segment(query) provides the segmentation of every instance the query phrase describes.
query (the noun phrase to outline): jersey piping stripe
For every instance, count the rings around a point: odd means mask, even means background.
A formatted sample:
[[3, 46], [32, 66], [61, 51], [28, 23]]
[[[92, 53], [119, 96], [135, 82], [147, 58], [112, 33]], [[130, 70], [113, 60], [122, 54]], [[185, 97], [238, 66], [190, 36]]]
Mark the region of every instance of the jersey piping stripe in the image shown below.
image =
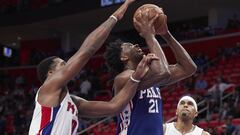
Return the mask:
[[61, 106], [52, 108], [48, 107], [43, 107], [42, 105], [42, 111], [41, 124], [40, 129], [38, 135], [50, 135], [53, 127], [54, 122], [56, 118], [57, 113], [60, 107]]

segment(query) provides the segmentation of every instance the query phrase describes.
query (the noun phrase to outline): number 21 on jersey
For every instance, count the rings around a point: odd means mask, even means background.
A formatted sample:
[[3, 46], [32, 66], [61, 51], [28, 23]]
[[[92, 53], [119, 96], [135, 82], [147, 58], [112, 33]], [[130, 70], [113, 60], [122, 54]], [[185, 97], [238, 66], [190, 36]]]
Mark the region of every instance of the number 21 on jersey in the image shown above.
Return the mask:
[[159, 113], [158, 106], [158, 100], [156, 99], [150, 99], [149, 102], [150, 105], [148, 111], [150, 113]]

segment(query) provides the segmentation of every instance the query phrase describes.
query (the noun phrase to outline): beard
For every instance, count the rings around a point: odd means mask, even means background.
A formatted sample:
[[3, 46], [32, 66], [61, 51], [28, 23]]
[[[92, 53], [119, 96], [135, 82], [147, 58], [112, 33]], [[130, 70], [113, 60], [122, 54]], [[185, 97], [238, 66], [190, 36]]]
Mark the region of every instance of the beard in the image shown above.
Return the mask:
[[136, 53], [132, 55], [132, 62], [138, 64], [143, 58], [144, 53], [142, 52], [138, 52], [140, 53]]
[[182, 113], [181, 111], [180, 117], [182, 121], [189, 121], [191, 118], [190, 114], [188, 112], [184, 111]]

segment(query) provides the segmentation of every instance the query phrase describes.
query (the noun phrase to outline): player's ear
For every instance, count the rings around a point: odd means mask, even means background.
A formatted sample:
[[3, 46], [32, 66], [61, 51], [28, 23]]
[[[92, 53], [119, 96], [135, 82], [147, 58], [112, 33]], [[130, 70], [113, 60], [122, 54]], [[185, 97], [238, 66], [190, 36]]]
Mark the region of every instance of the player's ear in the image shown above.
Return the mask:
[[49, 70], [47, 74], [47, 76], [50, 76], [53, 72], [53, 70]]
[[197, 117], [198, 116], [198, 112], [195, 112], [194, 117]]

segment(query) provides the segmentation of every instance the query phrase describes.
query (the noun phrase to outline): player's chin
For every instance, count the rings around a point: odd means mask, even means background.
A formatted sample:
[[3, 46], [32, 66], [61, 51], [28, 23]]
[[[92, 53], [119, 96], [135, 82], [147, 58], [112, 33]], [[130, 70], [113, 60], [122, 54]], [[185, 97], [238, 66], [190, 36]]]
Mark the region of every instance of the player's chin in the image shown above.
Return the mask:
[[190, 111], [186, 110], [182, 110], [181, 112], [181, 116], [185, 117], [186, 116], [190, 116]]
[[190, 120], [191, 119], [190, 116], [186, 115], [181, 115], [181, 119], [184, 121]]
[[144, 53], [142, 53], [144, 52], [140, 53], [136, 56], [136, 60], [139, 62], [143, 59]]

